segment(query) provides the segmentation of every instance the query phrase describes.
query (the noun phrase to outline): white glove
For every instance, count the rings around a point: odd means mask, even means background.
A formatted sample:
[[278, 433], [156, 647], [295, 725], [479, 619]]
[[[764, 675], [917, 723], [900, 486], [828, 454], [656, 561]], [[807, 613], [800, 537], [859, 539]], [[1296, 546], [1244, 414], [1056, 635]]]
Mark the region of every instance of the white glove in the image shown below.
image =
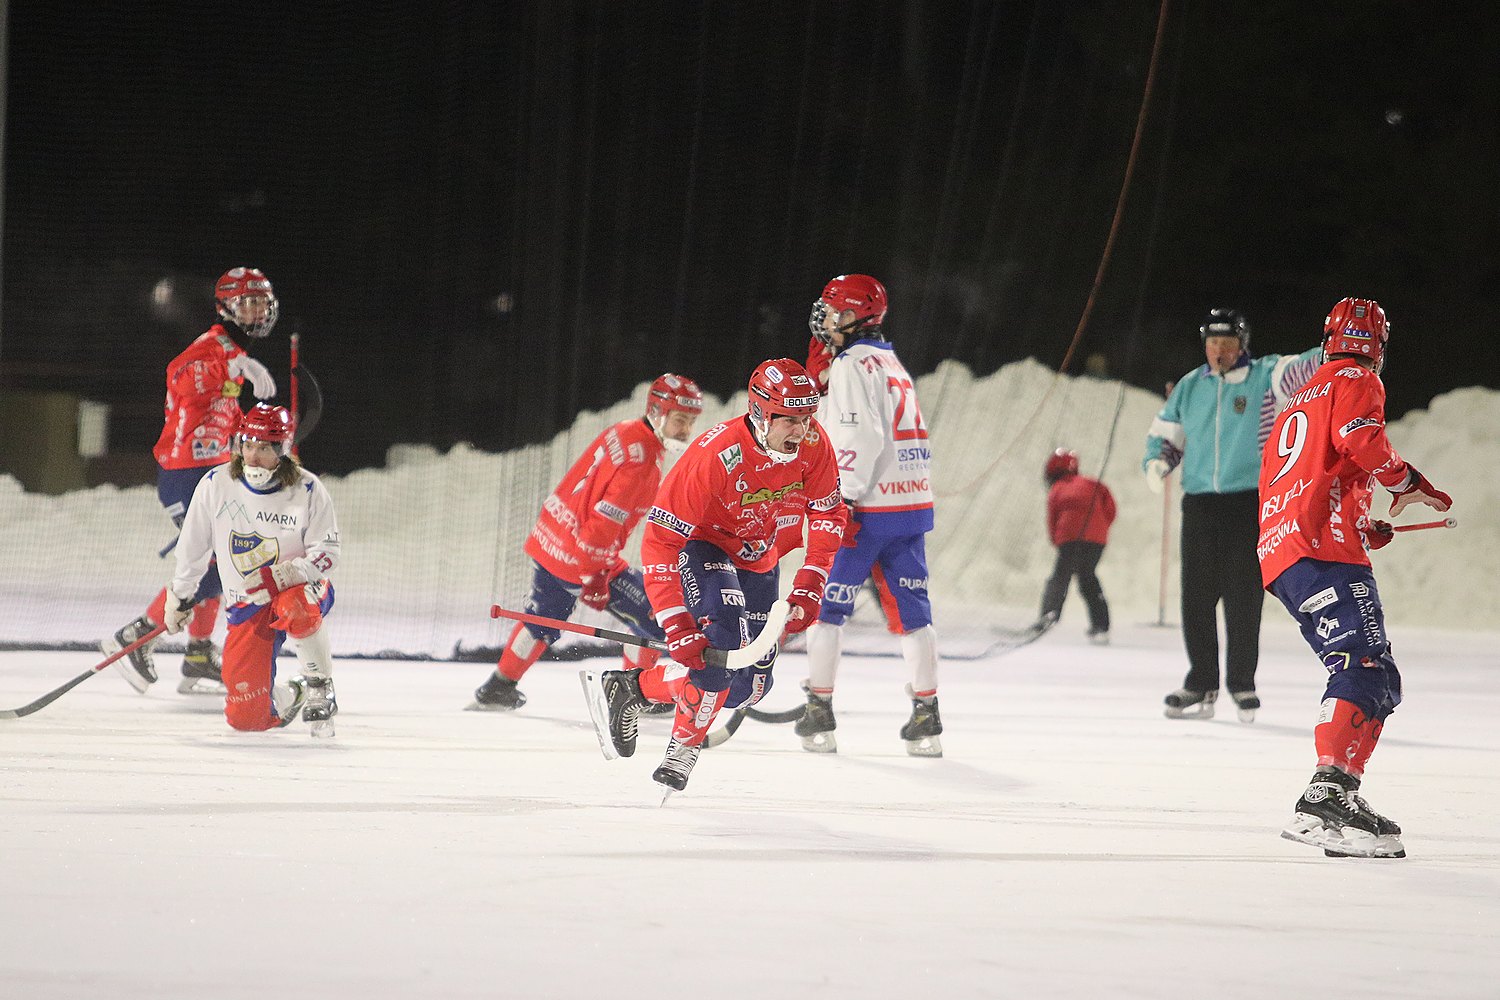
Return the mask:
[[265, 365], [246, 354], [240, 354], [229, 360], [227, 368], [231, 378], [243, 377], [251, 383], [253, 393], [258, 399], [266, 400], [275, 396], [277, 389], [274, 379]]
[[295, 562], [281, 562], [268, 566], [263, 566], [246, 577], [247, 595], [251, 603], [258, 605], [268, 604], [279, 592], [295, 586], [309, 583], [308, 577], [304, 569]]
[[1147, 462], [1144, 473], [1147, 487], [1153, 494], [1160, 495], [1164, 490], [1164, 480], [1171, 473], [1171, 468], [1165, 460], [1160, 458], [1154, 458]]
[[166, 633], [170, 635], [178, 634], [191, 616], [192, 610], [191, 604], [178, 597], [168, 588], [164, 610], [164, 625]]

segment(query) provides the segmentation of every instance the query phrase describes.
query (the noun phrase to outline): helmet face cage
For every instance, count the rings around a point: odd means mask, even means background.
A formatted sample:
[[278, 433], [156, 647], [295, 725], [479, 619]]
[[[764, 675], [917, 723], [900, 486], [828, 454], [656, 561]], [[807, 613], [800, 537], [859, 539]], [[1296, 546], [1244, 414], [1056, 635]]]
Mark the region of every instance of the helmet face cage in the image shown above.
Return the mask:
[[236, 267], [225, 273], [216, 284], [215, 298], [220, 316], [232, 323], [246, 335], [255, 338], [262, 338], [268, 335], [277, 320], [279, 304], [269, 280], [259, 268]]
[[[844, 335], [844, 347], [863, 337], [875, 336], [881, 328], [888, 309], [888, 297], [884, 286], [876, 279], [867, 275], [839, 275], [830, 281], [819, 298], [813, 305], [809, 319], [809, 327], [814, 337], [832, 347], [832, 334], [827, 325], [828, 316], [833, 315], [841, 321], [835, 329]], [[853, 320], [842, 321], [844, 312], [853, 312]]]
[[1378, 375], [1384, 369], [1389, 332], [1389, 325], [1384, 309], [1374, 300], [1349, 297], [1339, 301], [1325, 319], [1324, 356], [1347, 355], [1368, 358]]
[[1211, 310], [1208, 316], [1200, 326], [1199, 330], [1201, 338], [1206, 342], [1209, 337], [1220, 336], [1233, 336], [1239, 340], [1242, 350], [1249, 351], [1251, 331], [1249, 321], [1238, 309], [1216, 308]]

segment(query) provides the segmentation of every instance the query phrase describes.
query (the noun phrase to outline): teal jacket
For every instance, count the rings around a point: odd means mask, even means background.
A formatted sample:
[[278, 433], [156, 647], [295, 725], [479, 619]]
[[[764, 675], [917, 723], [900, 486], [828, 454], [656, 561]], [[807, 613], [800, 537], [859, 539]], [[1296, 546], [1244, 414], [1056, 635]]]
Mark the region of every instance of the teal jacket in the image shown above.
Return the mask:
[[1154, 474], [1149, 465], [1155, 458], [1164, 460], [1168, 469], [1183, 465], [1182, 487], [1186, 494], [1229, 493], [1257, 490], [1262, 447], [1287, 399], [1309, 379], [1322, 362], [1321, 345], [1298, 355], [1268, 355], [1253, 359], [1243, 352], [1235, 366], [1220, 376], [1205, 364], [1181, 377], [1149, 429], [1142, 466], [1148, 475]]

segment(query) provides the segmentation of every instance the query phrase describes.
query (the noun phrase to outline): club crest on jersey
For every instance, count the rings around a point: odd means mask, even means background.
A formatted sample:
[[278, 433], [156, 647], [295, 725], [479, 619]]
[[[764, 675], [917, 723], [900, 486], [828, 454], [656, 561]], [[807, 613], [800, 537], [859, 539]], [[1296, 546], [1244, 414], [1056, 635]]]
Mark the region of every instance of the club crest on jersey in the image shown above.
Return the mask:
[[1233, 403], [1233, 407], [1236, 414], [1242, 414], [1246, 411], [1247, 405], [1247, 397], [1243, 396], [1235, 396]]
[[279, 544], [275, 538], [267, 538], [257, 533], [231, 531], [229, 538], [231, 557], [234, 567], [241, 576], [246, 576], [263, 566], [271, 565], [279, 560]]
[[731, 472], [743, 462], [742, 446], [736, 443], [719, 452], [719, 458], [727, 472]]

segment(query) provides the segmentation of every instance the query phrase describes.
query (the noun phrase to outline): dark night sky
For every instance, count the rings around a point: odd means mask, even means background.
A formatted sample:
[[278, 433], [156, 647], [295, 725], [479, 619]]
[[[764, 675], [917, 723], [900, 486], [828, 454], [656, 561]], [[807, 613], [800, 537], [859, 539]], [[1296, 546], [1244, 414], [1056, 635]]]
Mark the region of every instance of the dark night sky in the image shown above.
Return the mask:
[[[1087, 299], [1120, 188], [1156, 27], [1157, 3], [754, 2], [709, 4], [567, 0], [506, 4], [412, 3], [213, 5], [12, 4], [5, 167], [3, 385], [73, 389], [116, 405], [112, 448], [145, 452], [160, 428], [161, 366], [210, 320], [210, 279], [237, 262], [264, 267], [282, 297], [283, 319], [262, 353], [276, 368], [295, 329], [328, 397], [328, 411], [306, 454], [321, 471], [377, 464], [392, 441], [471, 442], [493, 449], [539, 439], [665, 368], [687, 372], [721, 395], [737, 388], [757, 360], [804, 350], [807, 307], [833, 273], [868, 270], [891, 287], [891, 330], [914, 371], [955, 356], [983, 372], [1027, 355], [1058, 365]], [[1115, 251], [1081, 350], [1105, 354], [1113, 373], [1154, 390], [1201, 359], [1195, 326], [1209, 306], [1238, 305], [1251, 315], [1258, 351], [1296, 351], [1314, 343], [1329, 305], [1347, 293], [1380, 298], [1393, 319], [1390, 401], [1396, 415], [1461, 384], [1500, 385], [1488, 305], [1499, 280], [1500, 15], [1495, 4], [1174, 2], [1171, 6], [1152, 109]], [[153, 309], [149, 290], [164, 276], [175, 280], [177, 305]]]

